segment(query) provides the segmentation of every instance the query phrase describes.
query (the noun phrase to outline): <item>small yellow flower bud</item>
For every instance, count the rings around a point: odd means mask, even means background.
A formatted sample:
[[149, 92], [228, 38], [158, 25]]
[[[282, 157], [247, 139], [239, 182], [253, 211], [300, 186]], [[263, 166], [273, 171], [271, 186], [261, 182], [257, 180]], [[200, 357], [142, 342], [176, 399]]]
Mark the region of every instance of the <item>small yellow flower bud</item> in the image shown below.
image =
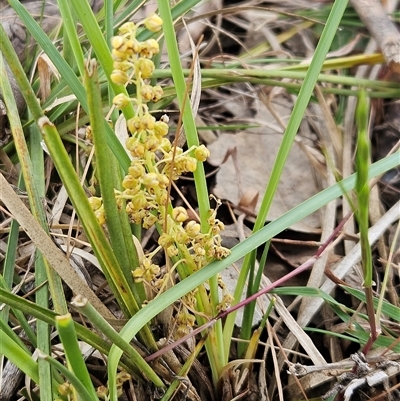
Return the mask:
[[154, 14], [149, 15], [143, 22], [146, 28], [152, 32], [157, 32], [161, 30], [163, 22], [161, 18], [157, 15], [153, 13]]
[[60, 394], [61, 395], [66, 396], [72, 394], [72, 390], [70, 384], [68, 383], [62, 383], [58, 385], [57, 389]]
[[158, 244], [163, 247], [165, 248], [170, 246], [172, 245], [174, 241], [171, 235], [170, 235], [166, 233], [162, 233], [159, 238], [158, 240]]
[[168, 133], [169, 127], [167, 126], [169, 125], [164, 122], [160, 121], [156, 121], [154, 125], [154, 132], [156, 136], [161, 137], [165, 137]]
[[144, 79], [150, 78], [152, 75], [154, 71], [155, 67], [153, 61], [143, 58], [139, 58], [139, 60], [137, 62], [137, 66], [141, 74], [141, 77]]
[[133, 117], [127, 121], [127, 124], [129, 131], [133, 134], [140, 130], [141, 128], [140, 117], [138, 116], [134, 116], [136, 117]]
[[197, 166], [197, 160], [191, 157], [186, 157], [182, 162], [182, 167], [185, 172], [193, 172], [196, 170]]
[[129, 79], [127, 73], [121, 70], [114, 70], [111, 74], [110, 79], [111, 79], [113, 83], [121, 85], [123, 85], [127, 83]]
[[144, 209], [146, 207], [147, 203], [147, 201], [144, 193], [142, 192], [144, 191], [141, 191], [135, 195], [132, 199], [131, 202], [131, 206], [136, 210]]
[[99, 386], [96, 391], [97, 395], [100, 399], [104, 399], [104, 400], [108, 399], [108, 393], [109, 395], [108, 388], [105, 386]]
[[132, 22], [128, 21], [130, 22], [125, 22], [119, 29], [119, 33], [124, 34], [128, 33], [132, 35], [134, 35], [136, 31], [136, 27], [137, 28], [134, 22]]
[[131, 189], [136, 188], [136, 187], [138, 184], [138, 180], [131, 176], [132, 175], [129, 175], [125, 176], [122, 182], [122, 187], [126, 189]]
[[172, 245], [167, 248], [167, 254], [169, 257], [173, 257], [178, 255], [179, 252], [177, 248], [173, 245]]
[[141, 158], [144, 156], [145, 152], [145, 148], [142, 144], [138, 143], [136, 143], [130, 150], [131, 155], [136, 158]]
[[189, 217], [185, 208], [181, 206], [178, 206], [172, 210], [172, 217], [174, 221], [178, 222], [182, 222], [186, 221]]
[[122, 93], [121, 93], [117, 95], [116, 95], [113, 100], [113, 104], [114, 104], [116, 108], [121, 109], [125, 107], [129, 104], [130, 100], [130, 98], [126, 95]]
[[188, 235], [193, 238], [197, 236], [200, 232], [201, 228], [200, 224], [192, 220], [193, 221], [189, 221], [185, 227], [185, 230]]
[[88, 198], [90, 205], [93, 211], [95, 211], [99, 209], [101, 207], [102, 203], [102, 199], [98, 197], [92, 197]]
[[128, 173], [136, 179], [141, 177], [144, 176], [145, 172], [145, 169], [143, 165], [139, 162], [132, 162], [130, 167], [128, 169]]
[[148, 214], [143, 220], [143, 224], [142, 222], [143, 228], [148, 229], [154, 225], [157, 221], [157, 216], [152, 215], [154, 214]]
[[153, 152], [156, 151], [159, 145], [159, 139], [153, 135], [152, 135], [145, 141], [144, 145], [147, 151]]
[[172, 147], [171, 142], [170, 143], [169, 139], [164, 137], [161, 142], [159, 148], [163, 150], [165, 152], [170, 152]]
[[126, 60], [129, 56], [129, 54], [116, 49], [112, 49], [112, 53], [113, 59], [118, 61], [122, 61]]
[[143, 276], [144, 272], [143, 269], [139, 268], [136, 268], [132, 273], [133, 278], [136, 283], [139, 283], [143, 281]]
[[141, 129], [152, 130], [154, 129], [155, 121], [156, 123], [155, 117], [148, 113], [144, 115], [143, 115], [140, 120], [140, 127]]
[[153, 87], [153, 91], [152, 98], [151, 100], [154, 102], [158, 102], [162, 97], [163, 93], [163, 90], [161, 86], [159, 85], [157, 85]]
[[153, 39], [150, 39], [142, 43], [140, 54], [140, 56], [145, 58], [148, 59], [152, 58], [153, 56], [159, 53], [159, 45], [157, 41]]
[[111, 38], [111, 45], [113, 48], [118, 50], [124, 52], [123, 48], [122, 50], [120, 49], [124, 47], [126, 40], [124, 37], [120, 36], [115, 36]]
[[203, 145], [199, 145], [194, 151], [194, 157], [199, 161], [204, 162], [210, 155], [210, 151]]
[[143, 101], [147, 102], [153, 99], [153, 89], [151, 85], [144, 84], [146, 85], [142, 85], [140, 92]]
[[143, 178], [143, 185], [144, 185], [149, 188], [154, 188], [158, 186], [159, 185], [158, 174], [156, 173], [150, 172], [152, 173], [147, 173]]
[[100, 225], [104, 225], [105, 223], [105, 216], [104, 209], [105, 208], [101, 207], [94, 212], [97, 219]]
[[115, 60], [113, 63], [113, 68], [116, 70], [120, 70], [125, 72], [129, 70], [132, 66], [127, 60], [119, 61]]

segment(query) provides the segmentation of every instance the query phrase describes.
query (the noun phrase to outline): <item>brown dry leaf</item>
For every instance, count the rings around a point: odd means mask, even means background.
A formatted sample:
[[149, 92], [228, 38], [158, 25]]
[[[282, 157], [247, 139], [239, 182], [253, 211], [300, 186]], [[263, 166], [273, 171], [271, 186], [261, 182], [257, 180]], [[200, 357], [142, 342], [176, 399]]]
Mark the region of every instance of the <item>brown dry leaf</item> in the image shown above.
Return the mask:
[[[278, 124], [271, 124], [274, 119], [269, 111], [263, 108], [255, 118], [256, 121], [265, 123], [262, 127], [248, 130], [235, 134], [225, 133], [221, 134], [217, 141], [208, 146], [211, 153], [209, 162], [214, 165], [221, 165], [216, 177], [216, 185], [213, 192], [218, 198], [226, 199], [237, 206], [244, 193], [258, 191], [260, 195], [257, 203], [256, 212], [258, 212], [267, 183], [274, 164], [276, 155], [282, 140], [282, 130]], [[292, 147], [267, 219], [271, 221], [279, 217], [297, 205], [315, 195], [318, 191], [314, 178], [313, 169], [299, 143], [295, 142]], [[315, 213], [292, 225], [291, 229], [302, 232], [320, 232], [320, 217]], [[283, 119], [290, 114], [288, 108], [281, 104], [275, 104], [274, 106], [279, 115]], [[231, 156], [222, 165], [221, 163], [229, 149], [236, 148], [236, 163]]]

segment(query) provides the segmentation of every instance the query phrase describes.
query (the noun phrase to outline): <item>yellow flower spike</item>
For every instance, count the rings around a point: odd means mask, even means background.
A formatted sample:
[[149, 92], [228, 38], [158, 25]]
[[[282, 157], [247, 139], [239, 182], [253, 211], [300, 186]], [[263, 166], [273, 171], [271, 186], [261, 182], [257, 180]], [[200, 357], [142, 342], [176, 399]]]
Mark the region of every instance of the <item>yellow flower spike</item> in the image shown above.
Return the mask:
[[178, 222], [182, 222], [186, 221], [189, 217], [187, 212], [185, 208], [181, 206], [177, 206], [179, 207], [175, 207], [172, 211], [172, 217], [174, 221]]
[[115, 70], [111, 73], [110, 78], [113, 83], [117, 84], [122, 85], [126, 84], [129, 80], [129, 76], [128, 75], [125, 71], [119, 70]]
[[116, 95], [113, 100], [113, 103], [117, 109], [121, 109], [127, 106], [130, 102], [130, 98], [126, 95], [122, 93], [121, 93], [117, 95]]
[[161, 18], [157, 15], [154, 13], [145, 18], [143, 22], [143, 23], [147, 29], [151, 31], [152, 32], [157, 32], [161, 30], [163, 22]]
[[151, 77], [155, 69], [155, 65], [154, 65], [153, 61], [150, 60], [145, 58], [140, 58], [137, 62], [137, 67], [139, 70], [143, 79], [147, 79]]
[[199, 161], [204, 162], [210, 155], [210, 151], [203, 145], [199, 145], [194, 151], [194, 157]]
[[99, 209], [101, 207], [102, 203], [102, 199], [98, 197], [91, 197], [87, 200], [89, 200], [89, 203], [93, 211], [95, 211]]

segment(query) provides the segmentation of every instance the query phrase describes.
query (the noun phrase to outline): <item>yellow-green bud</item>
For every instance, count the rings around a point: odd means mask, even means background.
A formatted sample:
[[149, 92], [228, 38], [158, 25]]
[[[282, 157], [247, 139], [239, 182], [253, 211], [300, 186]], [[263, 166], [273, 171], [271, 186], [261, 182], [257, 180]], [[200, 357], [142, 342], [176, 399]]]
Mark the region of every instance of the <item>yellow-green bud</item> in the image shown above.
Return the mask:
[[127, 83], [129, 79], [127, 73], [121, 70], [114, 70], [111, 74], [110, 79], [111, 79], [113, 83], [121, 85], [123, 85]]
[[153, 96], [153, 89], [151, 85], [144, 84], [141, 88], [140, 93], [142, 97], [142, 99], [146, 102], [152, 100]]
[[119, 29], [119, 33], [123, 34], [130, 33], [128, 34], [133, 34], [133, 36], [136, 31], [136, 26], [134, 22], [125, 22]]
[[121, 109], [127, 106], [130, 102], [130, 98], [126, 95], [122, 93], [116, 95], [113, 100], [113, 104], [114, 104], [116, 108]]
[[143, 177], [145, 173], [145, 169], [144, 167], [141, 163], [137, 162], [132, 162], [130, 167], [128, 168], [128, 172], [132, 177], [137, 178]]
[[197, 160], [191, 157], [186, 157], [182, 162], [182, 166], [185, 172], [193, 172], [195, 171], [197, 167]]
[[104, 225], [105, 223], [105, 214], [104, 209], [105, 208], [101, 207], [94, 212], [97, 219], [100, 225]]
[[124, 52], [125, 50], [126, 43], [126, 39], [122, 36], [115, 36], [111, 38], [111, 46], [115, 49], [120, 50], [118, 51]]
[[137, 62], [137, 66], [140, 72], [143, 79], [146, 79], [151, 77], [154, 71], [155, 67], [153, 61], [150, 60], [145, 58], [140, 58]]
[[143, 178], [143, 185], [144, 185], [149, 188], [154, 188], [158, 186], [159, 185], [158, 174], [156, 173], [150, 172], [152, 173], [147, 173]]
[[152, 32], [157, 32], [161, 30], [163, 22], [161, 18], [157, 15], [153, 13], [154, 14], [149, 15], [143, 22], [146, 28]]
[[174, 241], [171, 235], [170, 235], [166, 233], [162, 233], [158, 240], [158, 244], [164, 248], [168, 247], [172, 245]]
[[130, 132], [133, 134], [140, 130], [141, 128], [141, 120], [139, 116], [134, 116], [127, 121], [127, 126]]
[[140, 120], [140, 127], [143, 129], [149, 130], [153, 130], [154, 129], [155, 121], [156, 123], [155, 117], [148, 113], [144, 115], [143, 115]]
[[148, 59], [152, 58], [153, 56], [159, 53], [159, 45], [157, 41], [153, 39], [149, 39], [142, 43], [140, 54], [140, 56], [145, 58]]
[[93, 211], [95, 211], [99, 209], [101, 207], [102, 203], [102, 199], [98, 197], [92, 197], [88, 198], [90, 205]]
[[199, 145], [194, 151], [194, 157], [199, 161], [204, 162], [210, 155], [210, 151], [203, 145]]
[[158, 102], [161, 98], [163, 94], [163, 90], [161, 86], [159, 85], [157, 85], [153, 87], [153, 92], [151, 101], [152, 100], [154, 102]]
[[126, 189], [131, 189], [136, 188], [136, 187], [138, 184], [138, 180], [130, 175], [126, 175], [123, 180], [122, 183], [122, 187]]
[[147, 203], [147, 201], [144, 193], [142, 192], [144, 191], [141, 191], [135, 195], [132, 199], [131, 202], [131, 206], [136, 210], [144, 209], [146, 207]]
[[154, 124], [154, 132], [156, 136], [161, 137], [165, 137], [168, 133], [169, 128], [168, 124], [162, 121], [156, 121]]
[[193, 221], [189, 221], [185, 227], [185, 230], [188, 235], [193, 238], [197, 236], [200, 232], [201, 228], [200, 224], [192, 220]]
[[174, 221], [178, 222], [182, 222], [186, 221], [189, 217], [187, 212], [185, 208], [181, 206], [178, 206], [172, 210], [172, 217]]

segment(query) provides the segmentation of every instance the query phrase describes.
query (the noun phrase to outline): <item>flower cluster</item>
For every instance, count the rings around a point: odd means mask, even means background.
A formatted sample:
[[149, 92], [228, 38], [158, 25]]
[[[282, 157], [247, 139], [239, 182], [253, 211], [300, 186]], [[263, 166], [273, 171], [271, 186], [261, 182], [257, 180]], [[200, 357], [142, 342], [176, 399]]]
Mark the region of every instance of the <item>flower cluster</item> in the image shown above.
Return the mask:
[[[151, 58], [159, 52], [158, 41], [151, 39], [141, 42], [136, 39], [137, 28], [141, 25], [152, 31], [161, 30], [162, 20], [154, 14], [138, 24], [129, 22], [122, 25], [117, 36], [112, 39], [112, 53], [114, 61], [114, 69], [110, 77], [113, 82], [120, 85], [134, 84], [136, 88], [135, 98], [119, 93], [113, 100], [115, 107], [122, 109], [132, 103], [135, 115], [126, 121], [129, 135], [125, 145], [131, 156], [131, 163], [127, 173], [122, 182], [122, 190], [116, 192], [117, 201], [126, 211], [131, 221], [147, 229], [156, 224], [161, 230], [157, 249], [142, 258], [139, 266], [132, 272], [135, 283], [146, 282], [159, 290], [163, 288], [171, 277], [172, 272], [167, 271], [162, 272], [159, 266], [153, 263], [152, 258], [158, 251], [163, 250], [175, 263], [172, 271], [176, 268], [179, 272], [181, 265], [185, 266], [185, 275], [193, 273], [215, 259], [221, 259], [229, 254], [229, 250], [221, 246], [220, 231], [224, 229], [223, 223], [216, 218], [216, 210], [211, 210], [208, 219], [207, 230], [202, 229], [199, 223], [190, 219], [187, 211], [183, 206], [172, 207], [168, 197], [172, 180], [176, 180], [184, 173], [196, 171], [197, 164], [205, 161], [210, 153], [204, 145], [193, 146], [186, 150], [176, 146], [168, 139], [168, 117], [164, 115], [158, 121], [149, 111], [148, 103], [159, 101], [164, 93], [159, 85], [152, 86], [150, 79], [155, 68]], [[195, 316], [189, 312], [196, 309], [194, 297], [191, 301], [187, 301], [176, 317], [178, 337], [187, 334], [195, 323]], [[100, 223], [105, 223], [104, 210], [101, 198], [91, 197], [90, 203]], [[220, 309], [226, 308], [230, 297], [225, 293]]]

